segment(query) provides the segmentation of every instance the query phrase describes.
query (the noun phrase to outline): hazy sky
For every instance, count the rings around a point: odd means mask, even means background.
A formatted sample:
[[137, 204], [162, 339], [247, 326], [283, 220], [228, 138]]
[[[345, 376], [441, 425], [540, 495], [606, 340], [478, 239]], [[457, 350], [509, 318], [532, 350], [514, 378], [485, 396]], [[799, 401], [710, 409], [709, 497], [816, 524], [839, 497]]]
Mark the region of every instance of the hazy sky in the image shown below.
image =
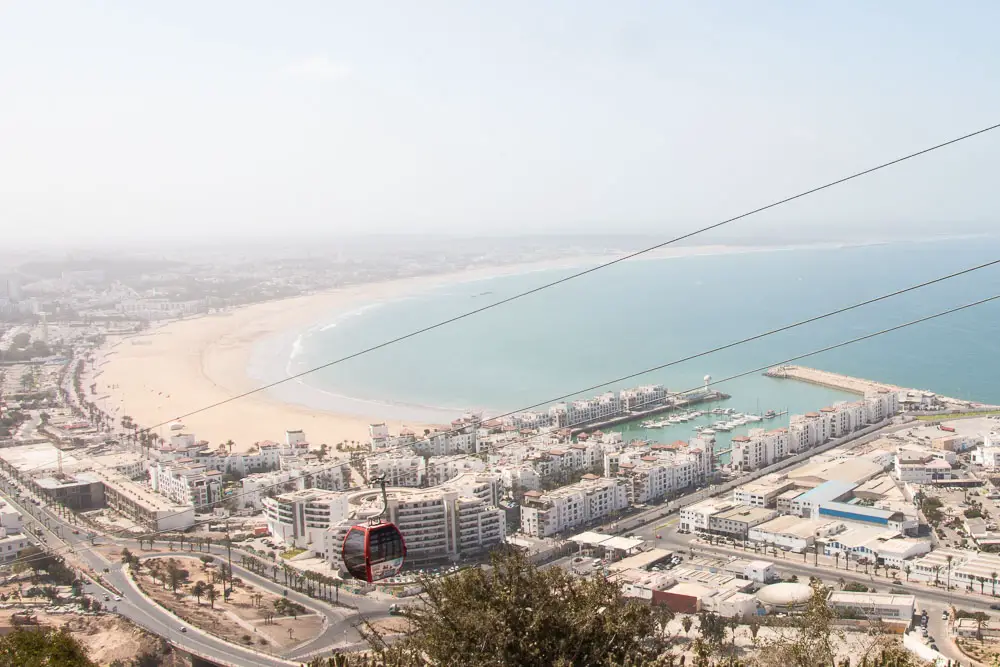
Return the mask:
[[[1000, 4], [993, 2], [497, 2], [45, 2], [0, 2], [0, 225], [5, 239], [298, 235], [379, 232], [664, 232], [701, 225], [877, 162], [1000, 121], [1000, 50], [995, 46]], [[950, 229], [986, 229], [1000, 220], [1000, 130], [984, 137], [743, 224], [744, 231], [778, 234], [783, 225], [818, 227], [844, 222], [865, 230], [887, 230], [936, 221]]]

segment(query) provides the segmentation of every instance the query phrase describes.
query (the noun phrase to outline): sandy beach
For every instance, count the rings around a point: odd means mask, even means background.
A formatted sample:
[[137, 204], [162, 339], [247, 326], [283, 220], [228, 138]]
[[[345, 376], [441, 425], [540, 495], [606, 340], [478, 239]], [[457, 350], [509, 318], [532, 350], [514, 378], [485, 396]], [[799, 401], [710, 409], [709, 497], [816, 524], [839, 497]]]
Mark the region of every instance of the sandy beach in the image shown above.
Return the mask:
[[[168, 423], [187, 413], [202, 411], [183, 418], [186, 431], [215, 445], [234, 440], [234, 451], [241, 451], [262, 440], [282, 440], [286, 429], [304, 429], [310, 443], [334, 445], [343, 441], [366, 441], [371, 418], [321, 411], [280, 402], [264, 391], [216, 405], [257, 387], [247, 372], [253, 345], [262, 338], [311, 324], [337, 312], [388, 299], [402, 297], [446, 284], [539, 270], [589, 266], [610, 259], [606, 257], [577, 257], [554, 261], [477, 269], [463, 272], [352, 286], [327, 292], [248, 306], [225, 312], [158, 325], [143, 334], [109, 342], [97, 355], [94, 372], [98, 389], [99, 404], [119, 418], [128, 414], [142, 427], [160, 425], [156, 430], [163, 438], [169, 435]], [[747, 251], [733, 248], [703, 246], [666, 249], [646, 258]], [[403, 424], [386, 420], [394, 431]], [[410, 428], [423, 429], [425, 424], [408, 423]]]

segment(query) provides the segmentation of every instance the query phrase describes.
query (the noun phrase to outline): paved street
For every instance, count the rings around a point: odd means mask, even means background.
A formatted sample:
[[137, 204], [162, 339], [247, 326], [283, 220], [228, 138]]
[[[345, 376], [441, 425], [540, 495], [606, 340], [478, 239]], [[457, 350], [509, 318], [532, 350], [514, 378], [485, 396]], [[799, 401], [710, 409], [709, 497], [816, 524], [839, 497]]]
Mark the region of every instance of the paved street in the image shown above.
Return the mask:
[[[387, 616], [390, 602], [341, 593], [340, 600], [353, 608], [336, 607], [308, 597], [246, 570], [234, 561], [233, 570], [235, 575], [272, 593], [282, 595], [286, 590], [288, 598], [316, 611], [327, 619], [321, 636], [298, 647], [285, 659], [250, 650], [194, 629], [190, 625], [185, 633], [179, 630], [185, 625], [156, 604], [143, 598], [132, 588], [119, 562], [110, 562], [93, 550], [84, 530], [74, 536], [72, 526], [48, 508], [25, 502], [21, 504], [12, 498], [8, 488], [0, 485], [5, 490], [4, 497], [21, 511], [27, 521], [34, 519], [38, 535], [45, 537], [45, 546], [58, 549], [64, 546], [71, 547], [78, 558], [96, 573], [103, 574], [108, 583], [123, 593], [121, 602], [104, 603], [108, 608], [117, 607], [117, 613], [161, 636], [179, 648], [222, 665], [237, 667], [261, 665], [268, 667], [283, 667], [300, 664], [304, 657], [328, 653], [332, 646], [356, 645], [361, 639], [354, 626], [362, 617], [375, 618]], [[134, 540], [98, 538], [97, 544], [113, 543], [117, 547], [128, 547], [142, 557], [143, 553]], [[106, 594], [113, 599], [116, 593], [95, 583], [87, 587], [88, 593], [100, 599]], [[210, 550], [214, 555], [225, 556], [227, 549], [214, 544]], [[156, 553], [156, 557], [192, 554], [178, 551]], [[44, 526], [47, 517], [49, 527]]]

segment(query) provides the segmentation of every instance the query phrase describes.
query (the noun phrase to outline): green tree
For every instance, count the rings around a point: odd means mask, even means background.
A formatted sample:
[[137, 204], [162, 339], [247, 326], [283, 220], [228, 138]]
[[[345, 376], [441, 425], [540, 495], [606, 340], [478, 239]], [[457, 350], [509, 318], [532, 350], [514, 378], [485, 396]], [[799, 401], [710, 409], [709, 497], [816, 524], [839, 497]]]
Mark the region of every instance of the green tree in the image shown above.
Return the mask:
[[701, 612], [698, 614], [699, 624], [699, 633], [704, 640], [711, 646], [715, 648], [721, 646], [725, 639], [726, 627], [726, 619], [712, 612]]
[[499, 665], [539, 666], [651, 664], [665, 651], [666, 643], [660, 630], [661, 609], [626, 600], [617, 584], [598, 577], [578, 581], [560, 568], [538, 569], [519, 553], [493, 554], [490, 569], [469, 568], [452, 577], [424, 580], [424, 604], [411, 607], [406, 614], [410, 629], [391, 645], [369, 626], [364, 632], [374, 653], [389, 665], [429, 664], [478, 666]]
[[40, 571], [49, 571], [55, 567], [57, 562], [61, 562], [60, 558], [36, 546], [31, 546], [21, 550], [13, 564], [13, 570], [18, 573], [30, 569], [36, 578]]
[[205, 594], [210, 603], [210, 607], [214, 609], [214, 603], [218, 596], [218, 591], [214, 585], [210, 585], [205, 588]]
[[43, 629], [28, 630], [21, 628], [17, 628], [0, 640], [0, 664], [24, 667], [98, 667], [96, 663], [89, 659], [81, 645], [65, 630]]
[[191, 588], [191, 594], [195, 596], [199, 604], [202, 595], [206, 594], [206, 586], [204, 582], [199, 580]]

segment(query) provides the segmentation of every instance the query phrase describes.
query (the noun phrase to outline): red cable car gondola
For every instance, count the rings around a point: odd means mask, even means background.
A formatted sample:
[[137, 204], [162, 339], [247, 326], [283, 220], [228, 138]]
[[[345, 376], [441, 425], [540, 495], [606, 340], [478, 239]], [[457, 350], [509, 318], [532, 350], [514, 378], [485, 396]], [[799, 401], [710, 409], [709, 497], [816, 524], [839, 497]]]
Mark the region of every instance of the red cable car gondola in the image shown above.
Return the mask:
[[381, 486], [383, 505], [382, 513], [368, 521], [368, 525], [362, 524], [352, 526], [345, 537], [342, 547], [342, 557], [346, 570], [353, 577], [370, 583], [396, 575], [404, 565], [406, 550], [404, 538], [399, 530], [393, 523], [381, 521], [388, 508], [384, 476], [375, 481]]

